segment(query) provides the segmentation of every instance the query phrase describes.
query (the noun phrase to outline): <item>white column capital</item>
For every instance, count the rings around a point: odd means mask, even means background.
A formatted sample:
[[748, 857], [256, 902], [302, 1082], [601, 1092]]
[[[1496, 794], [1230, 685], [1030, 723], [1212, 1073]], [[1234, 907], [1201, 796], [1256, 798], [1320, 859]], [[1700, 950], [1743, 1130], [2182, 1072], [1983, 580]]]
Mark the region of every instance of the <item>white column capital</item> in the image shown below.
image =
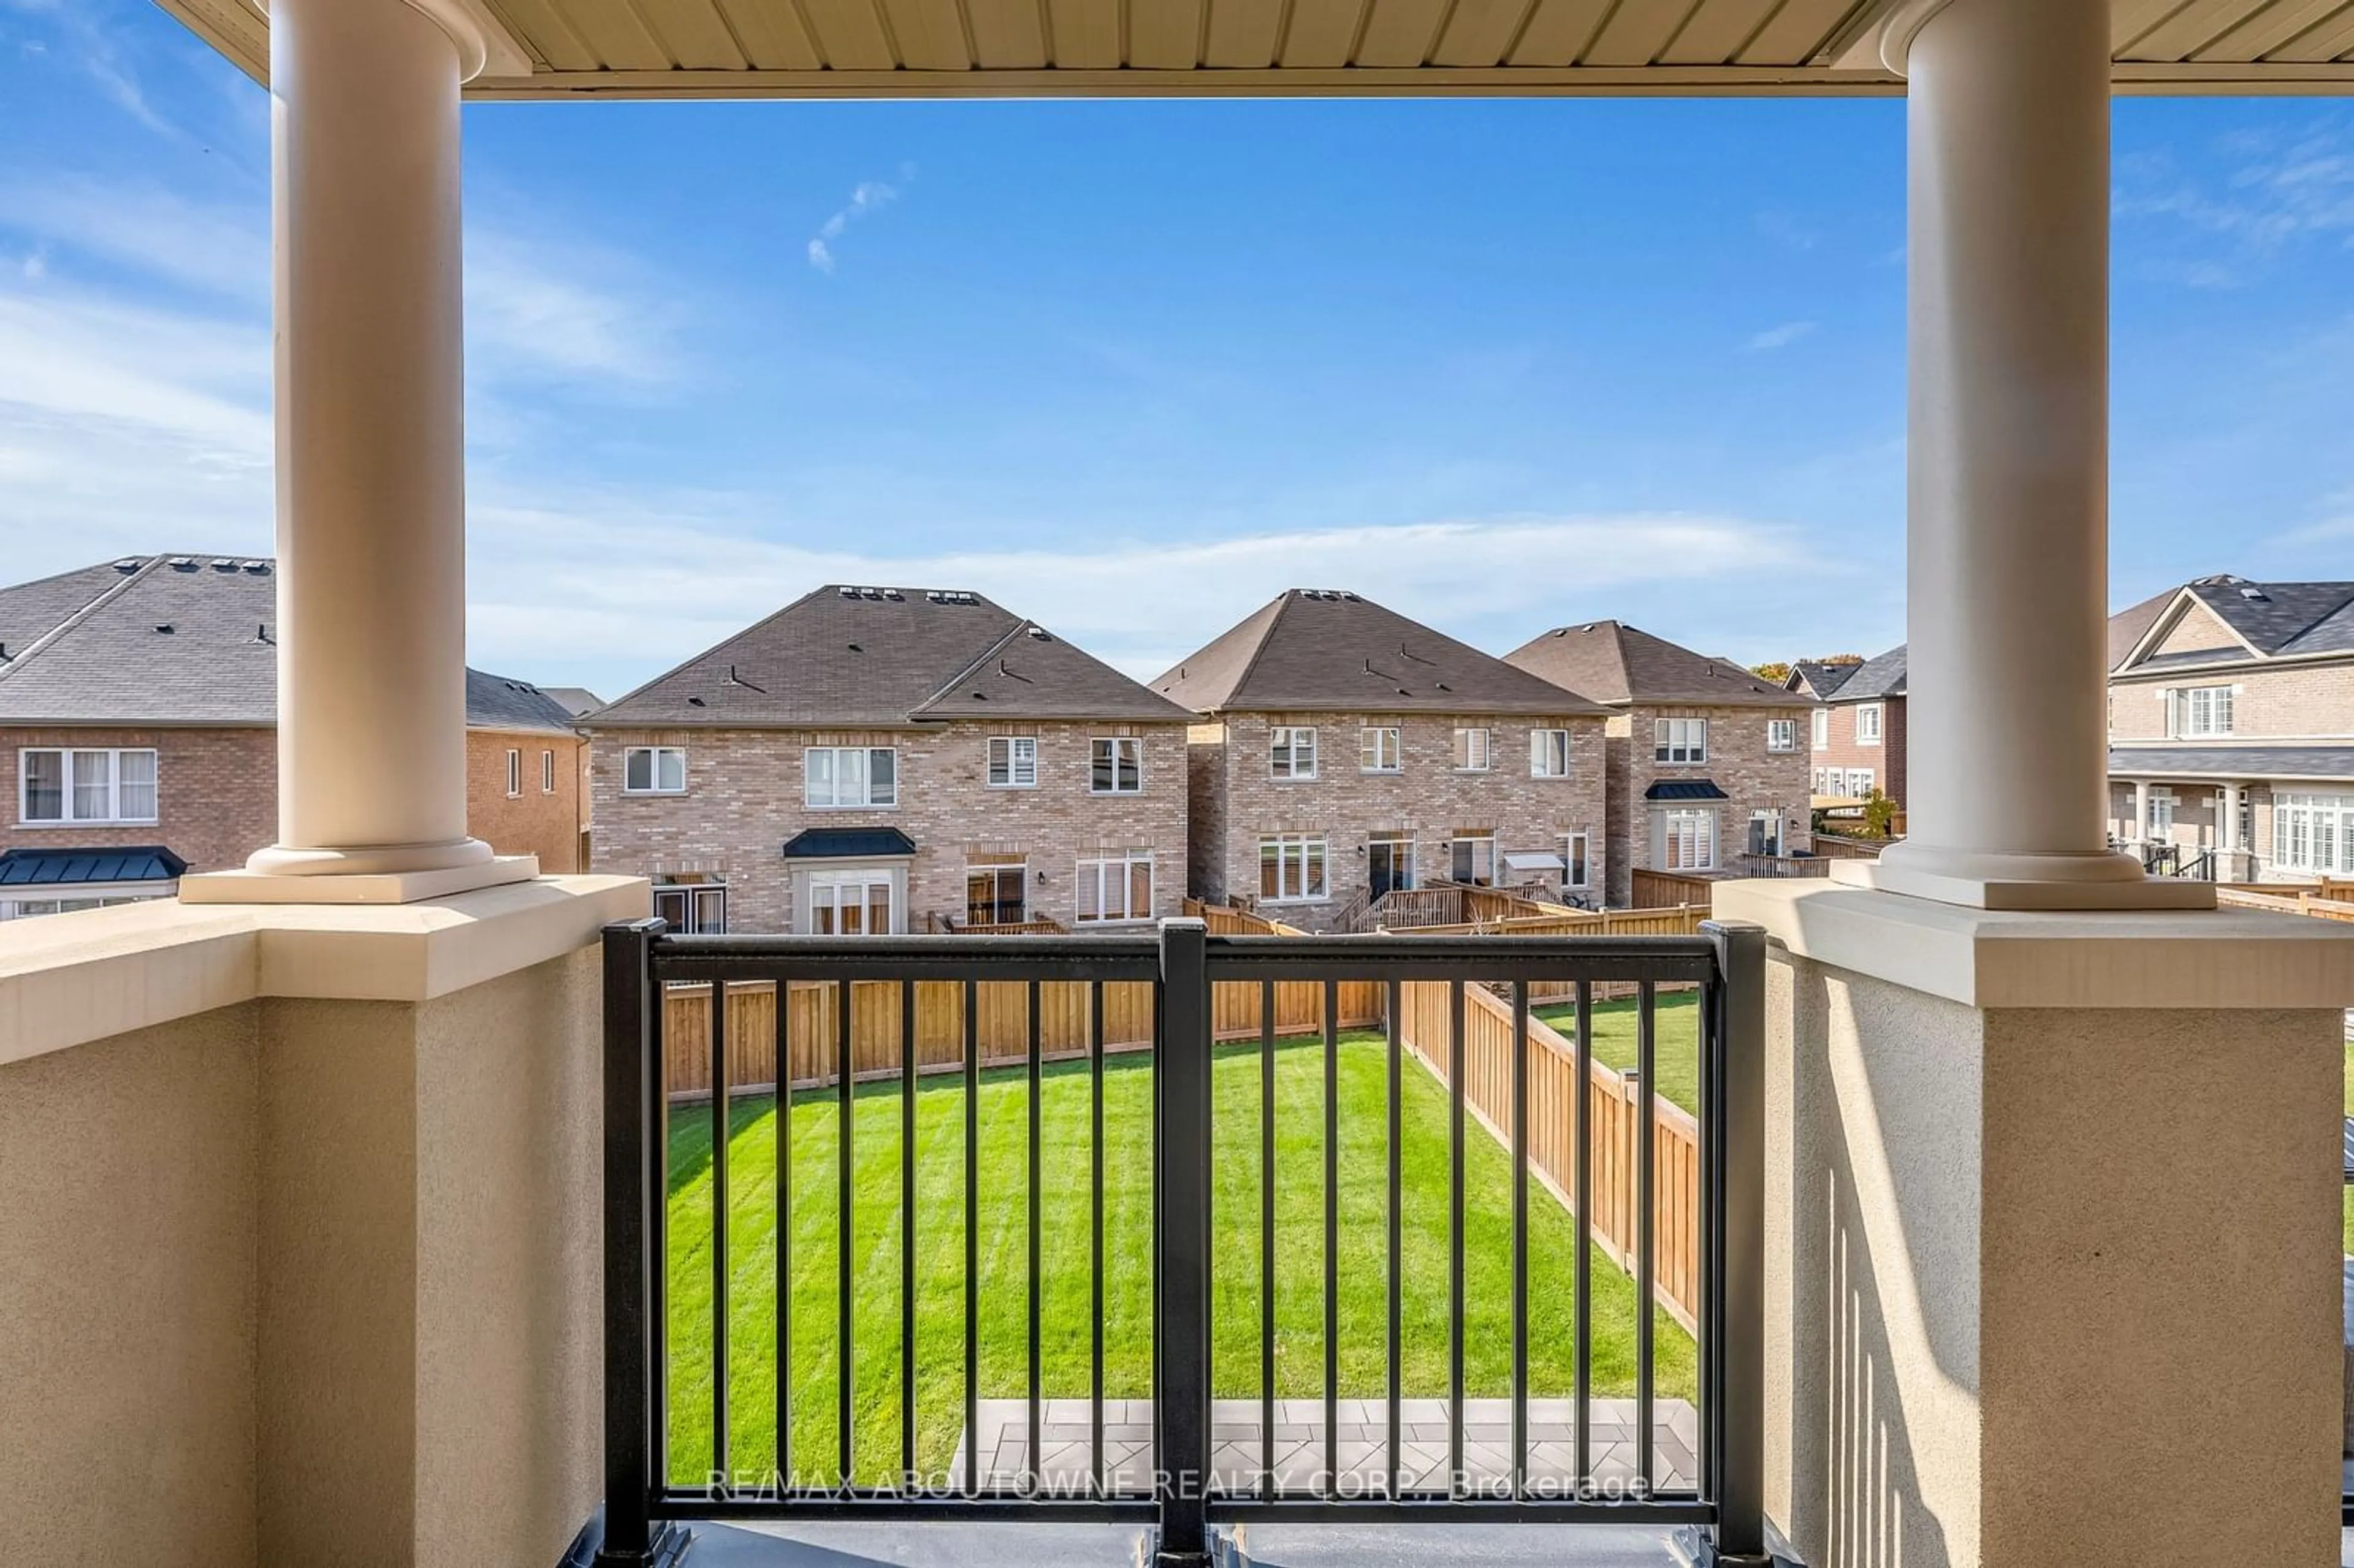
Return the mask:
[[[486, 74], [496, 77], [528, 76], [533, 67], [529, 52], [479, 0], [398, 0], [434, 22], [451, 41], [457, 53], [459, 80], [462, 85]], [[284, 0], [269, 0], [270, 7], [274, 11]]]
[[1900, 0], [1880, 22], [1875, 31], [1875, 48], [1884, 68], [1897, 76], [1906, 75], [1912, 43], [1927, 22], [1955, 0]]

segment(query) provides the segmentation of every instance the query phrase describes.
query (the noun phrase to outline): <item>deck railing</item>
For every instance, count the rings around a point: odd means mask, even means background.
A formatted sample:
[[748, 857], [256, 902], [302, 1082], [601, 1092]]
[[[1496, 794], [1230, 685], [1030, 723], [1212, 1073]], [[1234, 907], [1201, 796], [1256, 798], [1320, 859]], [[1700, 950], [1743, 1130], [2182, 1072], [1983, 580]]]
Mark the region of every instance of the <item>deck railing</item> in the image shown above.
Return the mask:
[[[1685, 938], [1213, 937], [1189, 918], [1146, 938], [673, 938], [654, 919], [606, 932], [606, 1563], [675, 1561], [697, 1519], [1085, 1519], [1150, 1525], [1161, 1564], [1200, 1563], [1211, 1525], [1260, 1520], [1611, 1522], [1693, 1526], [1725, 1562], [1763, 1563], [1763, 934], [1716, 923]], [[773, 1063], [832, 1048], [832, 1085], [801, 1105], [824, 1128], [804, 1135], [801, 1110], [761, 1112], [731, 1094], [738, 1012], [706, 1006], [708, 1107], [672, 1108], [669, 987], [831, 990], [822, 1015], [771, 1005], [762, 1018]], [[1313, 1129], [1276, 1115], [1278, 1055], [1295, 1085], [1322, 1079], [1315, 1159], [1284, 1163], [1320, 1209], [1320, 1399], [1278, 1402], [1278, 1128]], [[1426, 1251], [1405, 1274], [1405, 1128], [1415, 1058], [1444, 1083], [1444, 1398], [1408, 1397], [1403, 1303], [1443, 1266]], [[1074, 1244], [1087, 1259], [1084, 1308], [1057, 1306], [1091, 1342], [1054, 1344], [1057, 1367], [1087, 1366], [1085, 1397], [1048, 1399], [1044, 1362], [1045, 987], [1085, 995], [1084, 1100], [1060, 1097], [1056, 1212], [1087, 1214], [1081, 1233], [1055, 1232], [1056, 1285], [1067, 1291]], [[1652, 1312], [1632, 1310], [1632, 1396], [1622, 1410], [1595, 1394], [1597, 1243], [1631, 1273], [1637, 1304], [1659, 1295], [1665, 1225], [1695, 1234], [1691, 1277], [1674, 1282], [1698, 1344], [1691, 1402], [1665, 1411]], [[1532, 985], [1638, 986], [1635, 1136], [1607, 1132], [1595, 1093], [1564, 1092], [1593, 1069], [1529, 1016]], [[1027, 1284], [982, 1300], [983, 991], [1016, 997], [1024, 1039], [1019, 1072], [992, 1075], [986, 1090], [998, 1153], [1019, 1103], [1024, 1262], [992, 1231], [990, 1259]], [[1106, 1104], [1113, 988], [1140, 998], [1151, 1035], [1119, 1070], [1149, 1072], [1149, 1204], [1108, 1206]], [[1670, 1201], [1659, 1136], [1653, 987], [1699, 986], [1698, 1115], [1690, 1119], [1691, 1199]], [[1566, 1213], [1547, 1224], [1575, 1277], [1566, 1394], [1532, 1399], [1530, 1282], [1532, 1179]], [[1150, 1259], [1148, 1400], [1107, 1400], [1107, 1295], [1110, 1257]], [[1479, 1139], [1501, 1147], [1509, 1216], [1509, 1309], [1485, 1303], [1473, 1346], [1466, 1251], [1502, 1245], [1489, 1219], [1472, 1242], [1466, 1166], [1496, 1158]], [[1351, 1037], [1352, 1084], [1379, 1083], [1380, 1112], [1350, 1111], [1346, 1153], [1361, 1174], [1379, 1161], [1382, 1218], [1342, 1226], [1341, 1062], [1352, 990], [1378, 999], [1379, 1035]], [[896, 991], [896, 1083], [859, 1090], [856, 987]], [[1340, 1254], [1345, 1242], [1386, 1300], [1351, 1319], [1380, 1340], [1370, 1378], [1361, 1340], [1343, 1380]], [[919, 1385], [938, 1403], [944, 1379], [960, 1395], [958, 1458], [932, 1483], [919, 1462]], [[1257, 1275], [1255, 1398], [1231, 1401], [1236, 1368], [1211, 1351], [1234, 1340], [1229, 1289]], [[1256, 1075], [1214, 1070], [1219, 1020], [1235, 995], [1257, 1001]], [[962, 1029], [955, 1061], [926, 1063], [918, 987], [947, 988]], [[961, 1190], [918, 1189], [918, 1147], [941, 1141], [939, 1120], [961, 1121]], [[951, 1263], [961, 1247], [960, 1339], [917, 1271]], [[1502, 1394], [1470, 1400], [1466, 1361], [1507, 1340]], [[673, 1136], [688, 1139], [699, 1216], [677, 1230]], [[1279, 1050], [1286, 990], [1315, 999], [1315, 1033]], [[875, 1310], [870, 1253], [898, 1264], [885, 1333], [858, 1309]], [[961, 1072], [919, 1138], [919, 1071]], [[1213, 1219], [1214, 1192], [1234, 1204], [1235, 1161], [1257, 1165], [1257, 1201]], [[985, 1380], [980, 1322], [1019, 1313], [1023, 1333], [995, 1338]], [[1308, 1197], [1293, 1199], [1281, 1248], [1296, 1255]], [[803, 1404], [832, 1406], [814, 1453]], [[812, 1379], [803, 1337], [831, 1347]], [[688, 1405], [700, 1426], [686, 1444], [674, 1419]], [[1414, 1209], [1418, 1247], [1436, 1213]], [[1501, 1440], [1466, 1436], [1490, 1420]]]

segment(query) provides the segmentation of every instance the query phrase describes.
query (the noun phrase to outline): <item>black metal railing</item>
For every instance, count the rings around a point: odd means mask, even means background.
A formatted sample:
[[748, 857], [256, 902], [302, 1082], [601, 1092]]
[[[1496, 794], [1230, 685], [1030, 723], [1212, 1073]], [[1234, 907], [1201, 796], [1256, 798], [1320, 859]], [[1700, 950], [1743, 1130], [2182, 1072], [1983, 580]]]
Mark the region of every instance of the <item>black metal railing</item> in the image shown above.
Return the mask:
[[[1212, 1525], [1249, 1520], [1617, 1522], [1693, 1526], [1718, 1562], [1763, 1564], [1763, 933], [1714, 922], [1692, 938], [1209, 938], [1199, 920], [1166, 921], [1157, 936], [854, 938], [670, 936], [656, 919], [606, 930], [606, 1503], [600, 1563], [665, 1563], [686, 1552], [690, 1520], [800, 1518], [1097, 1520], [1156, 1527], [1161, 1563], [1202, 1562]], [[1531, 1419], [1531, 984], [1575, 982], [1575, 1040], [1595, 1042], [1595, 988], [1632, 983], [1638, 994], [1629, 1091], [1641, 1097], [1644, 1135], [1633, 1138], [1635, 1234], [1620, 1240], [1634, 1284], [1632, 1456], [1606, 1462], [1594, 1392], [1596, 1094], [1574, 1092], [1546, 1112], [1575, 1149], [1568, 1177], [1543, 1176], [1574, 1227], [1574, 1370], [1559, 1430]], [[1660, 985], [1696, 986], [1698, 1296], [1690, 1471], [1659, 1464], [1655, 1286]], [[1291, 1049], [1320, 1053], [1321, 1429], [1277, 1401], [1278, 1054]], [[1416, 1065], [1443, 1082], [1446, 1110], [1444, 1467], [1402, 1462], [1431, 1433], [1406, 1416], [1404, 1124]], [[1085, 1421], [1049, 1417], [1043, 1368], [1044, 1090], [1047, 1072], [1086, 1078], [1088, 1368]], [[1022, 1399], [999, 1447], [1020, 1457], [1010, 1476], [985, 1459], [983, 1385], [981, 1115], [1016, 1094], [1023, 1104]], [[1344, 1035], [1381, 1088], [1382, 1112], [1348, 1128], [1364, 1160], [1378, 1139], [1384, 1192], [1380, 1394], [1348, 1405], [1382, 1414], [1343, 1440], [1341, 1066]], [[1476, 1138], [1509, 1156], [1509, 1399], [1498, 1442], [1468, 1435], [1467, 1161]], [[795, 1122], [830, 1115], [832, 1320], [812, 1329], [796, 1314]], [[1128, 1400], [1107, 1418], [1107, 1248], [1150, 1260], [1149, 1423]], [[1107, 1075], [1150, 1072], [1150, 1225], [1107, 1228]], [[1257, 1430], [1219, 1431], [1213, 1345], [1214, 1282], [1257, 1276]], [[961, 1230], [961, 1368], [919, 1364], [919, 1259], [941, 1225]], [[759, 1312], [773, 1325], [772, 1384], [774, 1438], [749, 1457], [732, 1440], [731, 1340]], [[1257, 1054], [1257, 1223], [1212, 1216], [1223, 1160], [1246, 1160], [1216, 1107], [1248, 1105], [1247, 1056]], [[962, 1140], [961, 1203], [918, 1182], [919, 1096], [944, 1089]], [[823, 1384], [796, 1374], [796, 1338], [822, 1329], [833, 1350], [830, 1453], [796, 1454], [796, 1421]], [[868, 1239], [897, 1248], [896, 1332], [876, 1346], [861, 1340], [858, 1266]], [[957, 1460], [928, 1478], [919, 1442], [918, 1377], [960, 1380]], [[872, 1359], [896, 1385], [896, 1465], [861, 1463], [862, 1370]], [[730, 1050], [774, 1050], [770, 1145], [749, 1140]], [[709, 1143], [697, 1176], [712, 1217], [687, 1235], [673, 1225], [673, 1127]], [[896, 1183], [859, 1163], [857, 1102], [896, 1092]], [[731, 1245], [743, 1198], [764, 1185], [773, 1282], [750, 1287]], [[708, 1041], [664, 1039], [665, 988], [709, 986]], [[673, 1452], [681, 1381], [709, 1378], [708, 1430], [690, 1453]], [[707, 1104], [673, 1100], [671, 1054], [708, 1049]], [[759, 1040], [728, 1000], [736, 981], [774, 998]], [[730, 1143], [774, 1161], [731, 1192]], [[1150, 1435], [1108, 1463], [1108, 1430]], [[1476, 1064], [1465, 1027], [1473, 1003], [1487, 1032]], [[709, 1294], [692, 1323], [673, 1286]], [[1532, 1446], [1552, 1442], [1562, 1463], [1532, 1464]], [[1053, 1028], [1041, 1024], [1045, 989], [1058, 997]], [[1569, 1082], [1597, 1082], [1589, 1053]], [[872, 1195], [896, 1184], [877, 1222]]]

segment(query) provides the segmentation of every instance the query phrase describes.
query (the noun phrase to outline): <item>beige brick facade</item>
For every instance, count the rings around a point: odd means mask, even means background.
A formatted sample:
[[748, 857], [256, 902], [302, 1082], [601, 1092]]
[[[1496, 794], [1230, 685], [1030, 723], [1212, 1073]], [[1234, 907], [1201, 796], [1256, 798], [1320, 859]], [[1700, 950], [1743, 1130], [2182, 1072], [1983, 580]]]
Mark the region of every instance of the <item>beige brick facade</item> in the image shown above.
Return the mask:
[[2110, 738], [2116, 742], [2168, 739], [2167, 692], [2209, 686], [2232, 687], [2232, 732], [2228, 737], [2182, 737], [2181, 745], [2224, 745], [2259, 740], [2268, 745], [2293, 745], [2315, 741], [2354, 742], [2354, 658], [2265, 667], [2248, 663], [2202, 670], [2182, 670], [2154, 673], [2137, 671], [2110, 683]]
[[[1606, 871], [1602, 720], [1588, 715], [1556, 717], [1316, 713], [1232, 713], [1222, 725], [1196, 726], [1193, 769], [1196, 894], [1216, 903], [1241, 896], [1305, 930], [1331, 930], [1369, 889], [1369, 840], [1379, 836], [1411, 840], [1416, 885], [1449, 875], [1452, 841], [1459, 835], [1494, 835], [1500, 881], [1511, 881], [1500, 857], [1511, 853], [1561, 853], [1570, 832], [1588, 834], [1589, 885], [1597, 895]], [[1326, 846], [1327, 894], [1319, 900], [1287, 902], [1261, 898], [1261, 841], [1283, 836], [1321, 839]], [[1316, 728], [1318, 773], [1313, 779], [1276, 779], [1270, 768], [1270, 730], [1279, 726]], [[1570, 731], [1571, 770], [1565, 778], [1532, 777], [1529, 736], [1532, 727]], [[1401, 765], [1395, 773], [1367, 772], [1361, 766], [1363, 731], [1370, 726], [1400, 730]], [[1454, 768], [1457, 727], [1486, 727], [1490, 733], [1490, 766], [1485, 772], [1459, 772]]]
[[[1670, 870], [1661, 842], [1670, 811], [1702, 811], [1713, 820], [1714, 864], [1697, 874], [1728, 873], [1749, 846], [1752, 819], [1765, 813], [1779, 822], [1785, 856], [1811, 849], [1807, 704], [1787, 708], [1638, 704], [1609, 721], [1612, 758], [1610, 814], [1617, 863], [1609, 883], [1612, 906], [1629, 903], [1633, 869]], [[1656, 759], [1656, 720], [1701, 719], [1708, 724], [1705, 762], [1670, 763]], [[1655, 783], [1704, 779], [1713, 782], [1727, 798], [1716, 800], [1656, 802], [1648, 797]], [[1769, 747], [1769, 720], [1796, 721], [1796, 748], [1778, 752]]]
[[[1808, 752], [1808, 779], [1812, 793], [1837, 796], [1861, 795], [1867, 791], [1853, 789], [1855, 772], [1869, 771], [1872, 785], [1901, 808], [1906, 799], [1906, 698], [1893, 694], [1865, 703], [1832, 703], [1819, 710], [1825, 722], [1824, 745], [1813, 745], [1813, 715], [1801, 715], [1798, 719], [1799, 740]], [[1859, 708], [1877, 707], [1882, 731], [1876, 742], [1859, 739]]]
[[[503, 853], [535, 853], [544, 874], [570, 874], [583, 870], [582, 841], [586, 820], [581, 810], [585, 742], [577, 736], [539, 731], [504, 732], [478, 729], [468, 732], [469, 831]], [[508, 752], [518, 753], [520, 790], [509, 794]]]
[[[1187, 862], [1187, 760], [1184, 726], [1066, 722], [957, 723], [884, 729], [615, 729], [595, 734], [590, 765], [595, 870], [668, 879], [705, 879], [726, 885], [728, 928], [743, 932], [796, 929], [795, 875], [814, 868], [782, 857], [783, 845], [804, 829], [895, 828], [915, 842], [912, 859], [865, 863], [900, 876], [896, 918], [901, 929], [922, 930], [934, 915], [965, 915], [968, 865], [975, 859], [1022, 860], [1029, 916], [1078, 928], [1078, 863], [1147, 849], [1154, 861], [1150, 918], [1178, 914], [1184, 895]], [[814, 810], [804, 803], [804, 750], [820, 747], [885, 747], [896, 751], [897, 806]], [[1142, 790], [1134, 794], [1096, 794], [1090, 789], [1092, 742], [1115, 735], [1142, 739]], [[642, 746], [679, 747], [685, 754], [686, 790], [673, 795], [632, 794], [622, 788], [626, 754]], [[1036, 785], [995, 788], [988, 783], [988, 741], [999, 736], [1034, 737], [1037, 743]]]

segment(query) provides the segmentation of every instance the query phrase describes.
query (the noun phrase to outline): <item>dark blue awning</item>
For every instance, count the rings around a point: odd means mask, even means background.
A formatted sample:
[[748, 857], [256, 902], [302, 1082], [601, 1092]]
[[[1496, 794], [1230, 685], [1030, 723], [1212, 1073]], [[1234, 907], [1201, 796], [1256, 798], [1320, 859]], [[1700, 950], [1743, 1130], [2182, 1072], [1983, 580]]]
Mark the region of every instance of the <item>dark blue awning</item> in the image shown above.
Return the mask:
[[0, 887], [16, 887], [174, 881], [186, 871], [187, 863], [163, 845], [97, 848], [15, 848], [0, 853]]
[[1654, 782], [1646, 791], [1646, 800], [1672, 801], [1690, 800], [1722, 800], [1729, 798], [1712, 779], [1664, 779]]
[[864, 829], [807, 829], [783, 844], [782, 853], [785, 858], [864, 858], [914, 855], [917, 847], [906, 833], [896, 828]]

